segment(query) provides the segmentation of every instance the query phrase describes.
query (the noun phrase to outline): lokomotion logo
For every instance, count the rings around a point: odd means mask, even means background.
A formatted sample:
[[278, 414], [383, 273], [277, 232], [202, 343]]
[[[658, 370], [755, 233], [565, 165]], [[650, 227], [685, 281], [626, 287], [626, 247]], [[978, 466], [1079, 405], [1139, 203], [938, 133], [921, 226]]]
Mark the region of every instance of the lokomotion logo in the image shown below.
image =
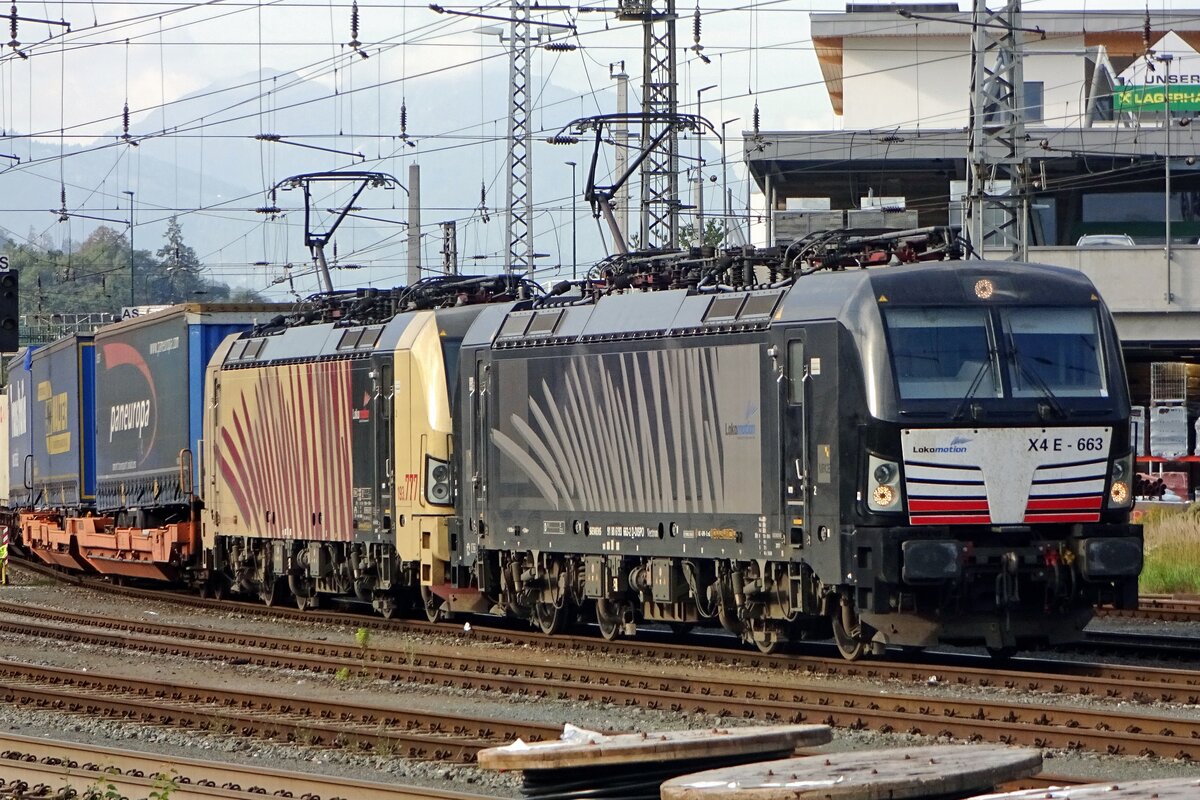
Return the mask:
[[724, 426], [724, 432], [726, 436], [735, 436], [739, 437], [752, 436], [756, 435], [757, 427], [751, 420], [758, 412], [758, 406], [752, 403], [748, 403], [744, 412], [744, 422], [734, 423], [726, 423]]
[[918, 446], [913, 448], [913, 453], [932, 454], [966, 453], [968, 448], [965, 446], [973, 440], [969, 437], [955, 435], [947, 445], [923, 446]]
[[139, 351], [131, 345], [121, 342], [105, 343], [100, 348], [100, 357], [106, 373], [125, 368], [132, 368], [143, 381], [138, 381], [132, 377], [109, 381], [109, 385], [120, 388], [121, 397], [115, 398], [108, 412], [109, 425], [108, 442], [121, 441], [125, 434], [135, 433], [138, 446], [136, 453], [122, 454], [139, 462], [152, 451], [157, 432], [157, 394], [152, 372]]

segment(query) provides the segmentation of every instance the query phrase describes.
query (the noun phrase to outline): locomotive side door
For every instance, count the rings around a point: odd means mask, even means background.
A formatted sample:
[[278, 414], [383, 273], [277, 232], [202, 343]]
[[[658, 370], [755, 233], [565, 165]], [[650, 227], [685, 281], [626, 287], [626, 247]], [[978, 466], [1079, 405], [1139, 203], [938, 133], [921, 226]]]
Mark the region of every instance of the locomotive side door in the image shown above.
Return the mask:
[[783, 426], [782, 465], [785, 521], [788, 531], [788, 542], [792, 547], [799, 548], [804, 546], [811, 469], [808, 454], [809, 377], [807, 369], [803, 331], [789, 331], [785, 342], [781, 399]]
[[487, 510], [488, 455], [490, 440], [490, 431], [488, 422], [490, 401], [489, 390], [491, 367], [490, 360], [481, 355], [476, 358], [472, 389], [473, 401], [472, 435], [473, 459], [471, 475], [467, 476], [471, 482], [476, 511], [481, 525]]

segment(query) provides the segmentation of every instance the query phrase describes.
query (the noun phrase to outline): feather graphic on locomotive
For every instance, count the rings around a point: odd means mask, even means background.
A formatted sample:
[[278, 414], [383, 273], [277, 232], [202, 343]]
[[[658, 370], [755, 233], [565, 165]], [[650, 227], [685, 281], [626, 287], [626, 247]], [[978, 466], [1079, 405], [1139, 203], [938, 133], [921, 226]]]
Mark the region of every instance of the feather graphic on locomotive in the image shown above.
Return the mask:
[[[325, 596], [355, 597], [388, 616], [413, 605], [433, 620], [456, 612], [510, 614], [552, 633], [579, 619], [595, 620], [606, 637], [632, 634], [643, 623], [720, 626], [766, 652], [791, 639], [831, 636], [848, 659], [891, 645], [976, 643], [1005, 654], [1021, 642], [1076, 639], [1097, 604], [1136, 604], [1142, 529], [1131, 523], [1129, 403], [1116, 332], [1106, 307], [1080, 272], [1038, 265], [974, 262], [782, 271], [779, 253], [762, 253], [769, 281], [757, 283], [748, 260], [731, 286], [688, 280], [686, 253], [632, 278], [601, 272], [581, 284], [583, 295], [543, 294], [521, 279], [446, 277], [391, 291], [337, 295], [256, 326], [276, 310], [242, 310], [237, 321], [180, 308], [97, 331], [96, 424], [52, 443], [79, 460], [80, 501], [49, 504], [17, 470], [10, 470], [10, 497], [27, 545], [46, 562], [105, 574], [183, 581], [213, 593], [237, 592], [312, 608]], [[35, 353], [17, 365], [13, 417], [41, 415]], [[12, 427], [10, 464], [49, 457], [49, 437]], [[99, 457], [93, 474], [85, 471], [88, 440]], [[95, 500], [87, 498], [87, 475], [96, 477]]]

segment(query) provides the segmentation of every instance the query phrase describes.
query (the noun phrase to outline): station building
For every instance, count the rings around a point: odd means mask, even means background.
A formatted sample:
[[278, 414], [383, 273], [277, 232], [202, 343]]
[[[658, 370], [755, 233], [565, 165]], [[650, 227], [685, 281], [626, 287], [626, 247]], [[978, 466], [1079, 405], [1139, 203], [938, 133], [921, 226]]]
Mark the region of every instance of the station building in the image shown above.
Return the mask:
[[[1030, 260], [1081, 269], [1095, 282], [1116, 318], [1129, 365], [1134, 399], [1154, 425], [1154, 375], [1166, 376], [1161, 364], [1176, 363], [1172, 376], [1183, 377], [1181, 401], [1188, 406], [1178, 456], [1148, 463], [1190, 476], [1180, 492], [1190, 496], [1200, 482], [1195, 427], [1200, 408], [1200, 72], [1200, 8], [1165, 11], [1133, 7], [1127, 11], [1024, 11], [1022, 15], [1026, 154], [1030, 164]], [[743, 136], [745, 162], [766, 207], [766, 238], [773, 244], [839, 220], [864, 226], [882, 221], [890, 227], [961, 224], [964, 214], [970, 125], [971, 3], [848, 4], [844, 13], [812, 13], [811, 37], [830, 106], [840, 123], [835, 130], [757, 131]], [[1080, 238], [1111, 233], [1127, 244], [1079, 247]], [[1007, 257], [1006, 242], [993, 242], [1003, 250], [984, 252], [990, 257]]]

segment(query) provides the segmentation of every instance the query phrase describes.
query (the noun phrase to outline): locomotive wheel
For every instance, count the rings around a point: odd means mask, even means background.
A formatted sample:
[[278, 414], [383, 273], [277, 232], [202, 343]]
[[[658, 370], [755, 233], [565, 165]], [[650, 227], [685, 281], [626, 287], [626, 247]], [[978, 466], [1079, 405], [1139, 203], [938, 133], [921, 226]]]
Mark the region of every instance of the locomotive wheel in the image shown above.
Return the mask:
[[[862, 632], [861, 623], [853, 609], [849, 605], [844, 605], [839, 613], [835, 613], [832, 618], [833, 637], [840, 653], [846, 660], [853, 661], [858, 660], [866, 651], [867, 643], [862, 638]], [[851, 623], [848, 627], [847, 622]]]
[[761, 638], [755, 638], [754, 643], [758, 650], [765, 655], [771, 655], [775, 653], [780, 649], [781, 641], [778, 637], [768, 640]]
[[597, 622], [602, 636], [607, 641], [614, 641], [621, 631], [621, 616], [618, 610], [609, 601], [602, 599], [596, 601], [595, 605]]
[[445, 620], [443, 612], [443, 601], [438, 597], [427, 587], [423, 586], [421, 592], [422, 605], [429, 622], [436, 623]]
[[568, 616], [565, 605], [557, 606], [552, 603], [540, 603], [535, 603], [532, 615], [539, 630], [546, 635], [553, 635], [561, 633], [565, 629]]
[[300, 585], [303, 591], [294, 593], [296, 605], [299, 610], [315, 609], [319, 607], [320, 601], [319, 596], [311, 582], [303, 581]]
[[1015, 646], [1004, 646], [1000, 647], [987, 647], [987, 651], [994, 662], [1004, 662], [1010, 660], [1017, 652], [1018, 648]]
[[259, 596], [264, 605], [270, 607], [278, 604], [284, 599], [283, 581], [276, 577], [268, 577], [264, 583], [259, 587]]

